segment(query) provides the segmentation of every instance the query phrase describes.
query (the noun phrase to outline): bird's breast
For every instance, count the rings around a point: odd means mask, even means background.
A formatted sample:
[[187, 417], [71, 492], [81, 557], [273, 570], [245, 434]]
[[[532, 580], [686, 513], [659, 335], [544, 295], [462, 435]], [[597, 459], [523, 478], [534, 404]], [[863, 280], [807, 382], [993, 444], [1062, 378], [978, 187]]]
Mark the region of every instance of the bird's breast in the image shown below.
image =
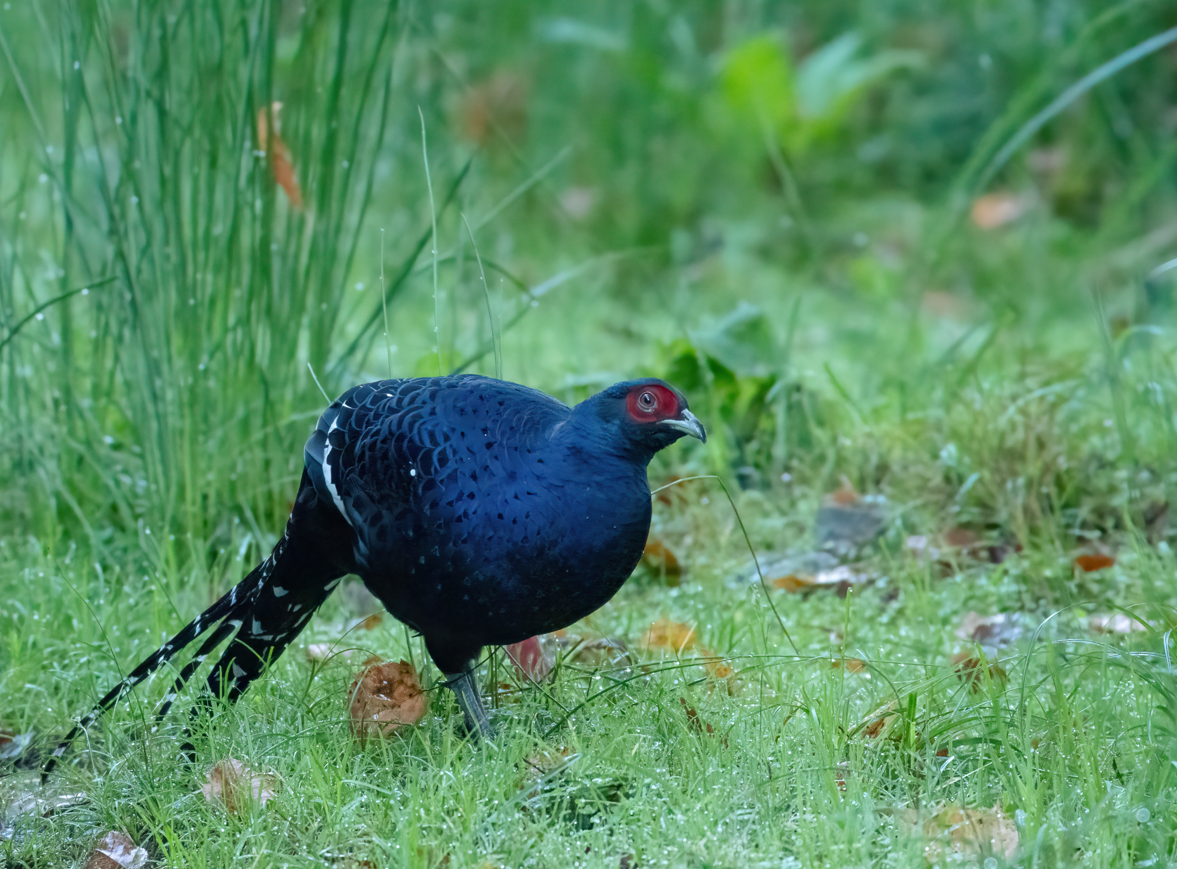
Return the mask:
[[448, 464], [445, 478], [433, 480], [421, 473], [414, 477], [409, 500], [371, 539], [363, 563], [376, 581], [369, 581], [393, 614], [428, 636], [432, 625], [476, 635], [483, 644], [504, 644], [566, 626], [599, 608], [613, 596], [635, 567], [648, 536], [651, 508], [643, 471], [640, 479], [561, 474], [558, 461], [489, 461], [461, 455]]

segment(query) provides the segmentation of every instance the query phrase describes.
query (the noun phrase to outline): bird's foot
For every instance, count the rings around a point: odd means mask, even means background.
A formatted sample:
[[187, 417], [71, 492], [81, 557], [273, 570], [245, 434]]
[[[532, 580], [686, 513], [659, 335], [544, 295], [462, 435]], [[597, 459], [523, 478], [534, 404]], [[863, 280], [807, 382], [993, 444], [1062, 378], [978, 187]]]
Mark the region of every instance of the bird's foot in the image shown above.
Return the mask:
[[446, 676], [446, 684], [454, 692], [459, 706], [462, 710], [468, 732], [483, 740], [494, 742], [495, 732], [486, 711], [472, 670], [468, 670], [461, 673]]

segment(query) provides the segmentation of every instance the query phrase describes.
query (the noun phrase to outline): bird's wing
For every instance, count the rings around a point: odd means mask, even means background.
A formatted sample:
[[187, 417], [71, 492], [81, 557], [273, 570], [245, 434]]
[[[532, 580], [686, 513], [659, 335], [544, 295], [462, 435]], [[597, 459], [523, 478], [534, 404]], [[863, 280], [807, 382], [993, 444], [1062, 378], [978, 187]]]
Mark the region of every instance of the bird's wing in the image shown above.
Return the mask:
[[321, 417], [305, 448], [306, 466], [319, 498], [335, 507], [357, 532], [360, 559], [376, 538], [387, 538], [407, 522], [446, 522], [470, 506], [458, 502], [465, 499], [480, 500], [509, 478], [517, 477], [528, 463], [528, 446], [545, 437], [571, 411], [555, 399], [525, 387], [475, 376], [380, 381], [357, 387], [342, 395]]

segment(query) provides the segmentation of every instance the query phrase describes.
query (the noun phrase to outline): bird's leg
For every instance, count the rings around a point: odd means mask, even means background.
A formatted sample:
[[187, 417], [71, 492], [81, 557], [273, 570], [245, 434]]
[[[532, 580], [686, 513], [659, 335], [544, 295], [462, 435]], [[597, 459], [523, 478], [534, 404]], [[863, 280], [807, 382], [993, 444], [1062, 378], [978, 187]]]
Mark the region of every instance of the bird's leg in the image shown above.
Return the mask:
[[455, 694], [458, 704], [463, 712], [468, 732], [488, 741], [494, 741], [495, 734], [487, 714], [475, 679], [474, 670], [475, 660], [467, 661], [462, 671], [456, 674], [446, 674], [446, 684]]

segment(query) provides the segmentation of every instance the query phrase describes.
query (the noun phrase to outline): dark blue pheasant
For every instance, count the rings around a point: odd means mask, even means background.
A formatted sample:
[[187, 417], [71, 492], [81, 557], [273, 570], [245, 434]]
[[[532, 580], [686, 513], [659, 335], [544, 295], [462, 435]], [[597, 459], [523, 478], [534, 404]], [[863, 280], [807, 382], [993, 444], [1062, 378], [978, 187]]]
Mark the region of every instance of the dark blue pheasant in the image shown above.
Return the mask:
[[46, 775], [71, 741], [124, 695], [215, 625], [163, 701], [160, 717], [211, 651], [235, 633], [207, 681], [208, 694], [234, 701], [294, 639], [345, 574], [356, 573], [394, 616], [422, 635], [431, 656], [455, 692], [470, 731], [493, 736], [472, 672], [484, 646], [509, 644], [568, 625], [607, 603], [636, 567], [648, 535], [652, 507], [645, 469], [654, 454], [686, 434], [705, 440], [705, 431], [679, 392], [658, 379], [619, 382], [571, 409], [557, 400], [527, 387], [479, 375], [378, 381], [350, 389], [325, 411], [304, 447], [305, 470], [285, 533], [268, 558], [229, 592], [140, 665], [80, 720], [46, 765]]

